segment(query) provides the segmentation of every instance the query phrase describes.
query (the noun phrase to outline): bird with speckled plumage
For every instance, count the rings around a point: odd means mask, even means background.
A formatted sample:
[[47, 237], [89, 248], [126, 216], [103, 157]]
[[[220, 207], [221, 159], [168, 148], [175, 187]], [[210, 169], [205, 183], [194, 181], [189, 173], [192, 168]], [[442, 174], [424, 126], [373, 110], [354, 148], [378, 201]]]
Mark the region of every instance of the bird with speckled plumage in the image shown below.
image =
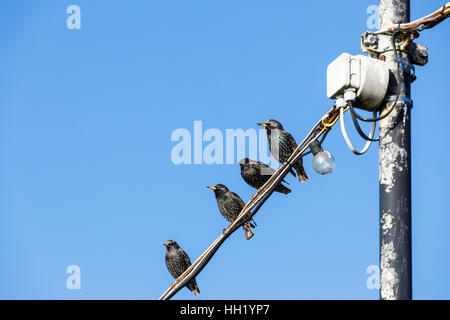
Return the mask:
[[[257, 123], [265, 128], [269, 143], [269, 148], [273, 157], [282, 164], [286, 163], [289, 158], [297, 147], [295, 140], [292, 135], [285, 131], [281, 123], [276, 120], [271, 119], [264, 123]], [[301, 157], [293, 166], [301, 183], [309, 179], [303, 167], [303, 162]], [[294, 170], [289, 171], [295, 176]]]
[[[168, 270], [171, 275], [176, 279], [181, 276], [186, 269], [191, 265], [191, 261], [185, 251], [178, 245], [176, 241], [172, 240], [167, 240], [164, 244], [165, 247], [166, 245], [165, 262]], [[200, 294], [200, 291], [194, 278], [185, 286], [196, 295]]]
[[[236, 194], [228, 189], [225, 185], [221, 184], [217, 184], [216, 186], [209, 186], [207, 187], [215, 191], [214, 192], [219, 209], [223, 217], [228, 221], [233, 222], [238, 216], [241, 212], [245, 204], [243, 200]], [[245, 236], [247, 240], [251, 239], [254, 235], [254, 234], [251, 228], [255, 226], [248, 221], [243, 226]]]
[[[253, 188], [258, 189], [262, 187], [270, 178], [275, 172], [275, 170], [264, 163], [260, 161], [252, 160], [245, 158], [239, 161], [241, 175], [244, 181]], [[275, 191], [280, 193], [287, 194], [292, 191], [281, 183], [275, 188]]]

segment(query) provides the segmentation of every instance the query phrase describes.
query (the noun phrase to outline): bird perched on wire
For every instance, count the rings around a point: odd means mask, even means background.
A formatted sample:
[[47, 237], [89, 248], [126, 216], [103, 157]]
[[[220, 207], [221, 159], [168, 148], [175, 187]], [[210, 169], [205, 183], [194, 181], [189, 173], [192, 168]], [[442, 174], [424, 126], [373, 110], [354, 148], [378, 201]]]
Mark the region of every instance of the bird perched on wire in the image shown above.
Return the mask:
[[[167, 240], [164, 244], [166, 247], [165, 262], [168, 270], [172, 276], [176, 279], [183, 274], [184, 271], [191, 265], [191, 261], [185, 251], [178, 245], [176, 241], [172, 240]], [[196, 295], [201, 294], [194, 277], [186, 286], [186, 287]]]
[[[241, 175], [245, 182], [252, 187], [258, 189], [260, 188], [268, 181], [275, 171], [274, 169], [268, 166], [264, 163], [260, 161], [252, 160], [245, 158], [239, 161], [240, 167]], [[292, 191], [281, 183], [275, 188], [275, 191], [285, 194], [287, 194]]]
[[[264, 123], [258, 123], [258, 125], [263, 126], [266, 131], [269, 143], [269, 148], [273, 157], [279, 162], [283, 164], [287, 161], [293, 152], [297, 147], [297, 145], [293, 137], [288, 132], [284, 130], [282, 124], [276, 120], [271, 119]], [[300, 160], [293, 165], [293, 167], [297, 173], [300, 182], [308, 181], [308, 177], [303, 167], [303, 162], [301, 157]], [[294, 170], [289, 171], [295, 176]]]
[[[213, 190], [216, 198], [219, 209], [223, 217], [232, 223], [236, 219], [241, 212], [245, 204], [243, 200], [236, 194], [230, 191], [225, 185], [221, 184], [217, 184], [216, 186], [209, 186], [207, 187]], [[251, 239], [254, 235], [252, 230], [255, 226], [248, 221], [243, 225], [245, 236], [247, 240]]]

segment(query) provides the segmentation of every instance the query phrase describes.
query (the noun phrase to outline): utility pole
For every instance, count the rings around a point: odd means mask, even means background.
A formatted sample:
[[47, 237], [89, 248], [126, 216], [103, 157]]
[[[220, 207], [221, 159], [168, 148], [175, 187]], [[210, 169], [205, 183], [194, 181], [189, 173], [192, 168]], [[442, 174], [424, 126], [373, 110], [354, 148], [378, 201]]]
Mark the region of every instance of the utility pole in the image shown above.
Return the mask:
[[[382, 46], [391, 48], [379, 57], [384, 60], [389, 64], [390, 72], [389, 86], [387, 92], [387, 101], [382, 107], [382, 113], [388, 111], [400, 89], [400, 94], [396, 109], [386, 118], [380, 121], [379, 166], [380, 218], [380, 298], [384, 300], [412, 300], [412, 269], [411, 246], [411, 148], [410, 144], [411, 138], [410, 131], [411, 109], [410, 97], [411, 67], [406, 49], [402, 50], [397, 46], [397, 54], [404, 60], [399, 64], [388, 38], [380, 39], [385, 42]], [[410, 21], [410, 0], [379, 0], [379, 8], [380, 28]], [[400, 65], [401, 69], [396, 70]]]

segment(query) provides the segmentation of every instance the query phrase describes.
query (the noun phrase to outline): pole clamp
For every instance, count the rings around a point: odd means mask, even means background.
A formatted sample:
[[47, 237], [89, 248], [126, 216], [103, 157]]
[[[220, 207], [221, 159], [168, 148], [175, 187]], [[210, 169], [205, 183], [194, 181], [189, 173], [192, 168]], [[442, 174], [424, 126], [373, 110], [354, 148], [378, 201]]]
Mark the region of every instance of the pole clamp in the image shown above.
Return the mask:
[[[409, 98], [405, 96], [399, 96], [398, 98], [399, 102], [400, 100], [407, 104], [412, 110], [413, 106], [413, 101]], [[393, 101], [395, 101], [397, 97], [397, 95], [388, 95], [390, 96], [386, 96], [383, 102], [385, 103]]]
[[410, 75], [411, 82], [415, 81], [416, 80], [415, 69], [414, 65], [410, 63], [410, 62], [403, 58], [398, 56], [394, 56], [394, 60], [399, 63], [399, 65], [400, 69], [406, 72]]

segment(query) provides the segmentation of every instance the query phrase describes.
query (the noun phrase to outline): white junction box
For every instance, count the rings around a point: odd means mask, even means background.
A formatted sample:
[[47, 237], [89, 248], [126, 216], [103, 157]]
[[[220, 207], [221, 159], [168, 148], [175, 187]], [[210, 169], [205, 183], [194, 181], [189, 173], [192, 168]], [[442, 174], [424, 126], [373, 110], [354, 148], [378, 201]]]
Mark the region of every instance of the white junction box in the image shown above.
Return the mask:
[[327, 67], [327, 94], [328, 98], [335, 99], [340, 96], [343, 96], [345, 91], [352, 88], [356, 91], [356, 100], [355, 107], [370, 111], [377, 110], [385, 97], [389, 81], [389, 69], [386, 63], [383, 61], [361, 55], [353, 56], [347, 53], [343, 53]]

